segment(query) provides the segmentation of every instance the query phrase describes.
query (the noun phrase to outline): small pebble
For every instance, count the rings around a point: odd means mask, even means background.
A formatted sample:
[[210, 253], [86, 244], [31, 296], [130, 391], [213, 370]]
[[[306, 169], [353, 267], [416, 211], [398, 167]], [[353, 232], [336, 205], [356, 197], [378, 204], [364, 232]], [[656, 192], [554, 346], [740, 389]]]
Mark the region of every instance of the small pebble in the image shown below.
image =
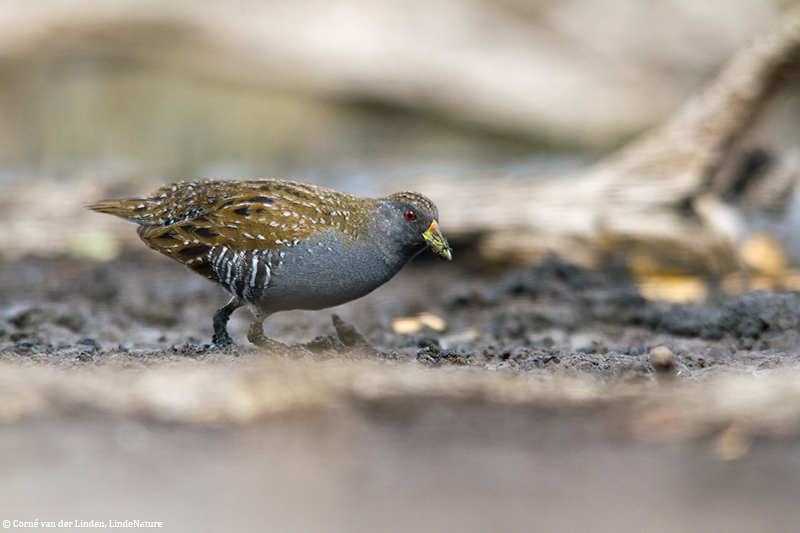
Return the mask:
[[651, 349], [649, 355], [649, 360], [657, 378], [663, 380], [665, 379], [670, 380], [676, 376], [676, 367], [673, 352], [669, 347], [662, 345]]

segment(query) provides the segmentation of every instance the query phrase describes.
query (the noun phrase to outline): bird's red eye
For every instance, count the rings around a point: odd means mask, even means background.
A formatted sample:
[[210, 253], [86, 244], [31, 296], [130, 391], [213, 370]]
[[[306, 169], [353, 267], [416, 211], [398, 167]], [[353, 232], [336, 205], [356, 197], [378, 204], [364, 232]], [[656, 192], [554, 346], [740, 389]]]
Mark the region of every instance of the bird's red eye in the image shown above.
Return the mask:
[[412, 210], [408, 210], [405, 212], [405, 216], [406, 220], [411, 221], [415, 220], [416, 216], [415, 212]]

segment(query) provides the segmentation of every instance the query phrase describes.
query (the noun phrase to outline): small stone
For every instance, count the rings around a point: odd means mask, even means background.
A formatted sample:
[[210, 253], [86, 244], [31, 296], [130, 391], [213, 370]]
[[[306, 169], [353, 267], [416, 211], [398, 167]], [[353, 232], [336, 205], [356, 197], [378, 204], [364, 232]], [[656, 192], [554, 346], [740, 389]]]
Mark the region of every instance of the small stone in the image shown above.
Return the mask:
[[673, 351], [667, 346], [661, 345], [650, 350], [649, 357], [650, 363], [654, 371], [657, 378], [663, 380], [672, 380], [676, 375], [676, 368]]

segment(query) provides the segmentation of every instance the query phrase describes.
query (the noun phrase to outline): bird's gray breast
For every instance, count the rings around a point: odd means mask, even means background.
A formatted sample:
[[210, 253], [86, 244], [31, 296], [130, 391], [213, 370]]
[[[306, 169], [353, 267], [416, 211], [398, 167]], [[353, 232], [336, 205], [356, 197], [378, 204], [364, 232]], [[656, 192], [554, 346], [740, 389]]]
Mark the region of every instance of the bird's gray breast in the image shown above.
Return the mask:
[[271, 275], [268, 287], [254, 304], [263, 313], [268, 314], [283, 310], [298, 309], [320, 309], [335, 306], [362, 297], [390, 279], [401, 269], [405, 262], [393, 261], [384, 254], [379, 247], [369, 242], [352, 242], [340, 234], [332, 231], [321, 233], [310, 239], [297, 242], [273, 251]]

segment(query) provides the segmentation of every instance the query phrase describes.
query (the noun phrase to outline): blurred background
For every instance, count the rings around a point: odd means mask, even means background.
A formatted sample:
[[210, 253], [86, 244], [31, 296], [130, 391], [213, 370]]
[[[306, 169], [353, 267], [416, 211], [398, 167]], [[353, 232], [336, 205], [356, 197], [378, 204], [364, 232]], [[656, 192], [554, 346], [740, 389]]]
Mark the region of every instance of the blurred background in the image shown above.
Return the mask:
[[[475, 179], [516, 184], [546, 175], [577, 173], [670, 116], [684, 101], [710, 83], [733, 54], [753, 38], [776, 27], [786, 11], [800, 2], [787, 0], [437, 0], [413, 1], [313, 0], [161, 1], [151, 0], [7, 0], [0, 4], [0, 222], [0, 258], [9, 260], [32, 254], [111, 259], [128, 246], [139, 246], [129, 226], [84, 212], [82, 205], [97, 198], [144, 195], [162, 183], [197, 178], [234, 179], [276, 177], [303, 180], [367, 196], [412, 186], [432, 196], [427, 187]], [[772, 138], [796, 147], [800, 100], [790, 95], [773, 118]], [[473, 208], [434, 198], [440, 205], [443, 229], [457, 241], [473, 230], [457, 226], [458, 213]]]
[[[533, 522], [550, 531], [795, 531], [798, 520], [800, 393], [798, 375], [800, 306], [797, 295], [755, 295], [720, 314], [717, 307], [668, 306], [659, 300], [703, 302], [715, 290], [730, 294], [760, 289], [800, 289], [800, 150], [800, 85], [770, 71], [800, 72], [800, 24], [782, 41], [756, 41], [782, 27], [799, 0], [1, 0], [0, 10], [0, 519], [162, 519], [168, 531], [473, 531], [531, 531]], [[415, 261], [383, 289], [336, 311], [376, 342], [406, 352], [300, 361], [255, 352], [236, 357], [210, 350], [211, 315], [225, 300], [222, 290], [142, 245], [131, 224], [83, 209], [97, 199], [142, 196], [174, 180], [291, 178], [370, 197], [409, 188], [430, 196], [439, 205], [441, 229], [456, 249], [452, 264]], [[329, 312], [271, 316], [267, 334], [286, 342], [303, 342], [331, 330]], [[592, 273], [556, 261], [491, 279], [509, 265], [537, 263], [553, 251], [580, 267], [625, 267]], [[665, 344], [672, 373], [655, 380], [650, 352]], [[231, 321], [231, 331], [243, 344], [251, 317], [243, 310]], [[427, 361], [424, 351], [440, 342], [452, 362]], [[411, 319], [419, 334], [394, 332], [395, 319]], [[706, 331], [714, 323], [732, 331], [717, 342]], [[421, 323], [422, 311], [444, 324], [439, 330]]]

